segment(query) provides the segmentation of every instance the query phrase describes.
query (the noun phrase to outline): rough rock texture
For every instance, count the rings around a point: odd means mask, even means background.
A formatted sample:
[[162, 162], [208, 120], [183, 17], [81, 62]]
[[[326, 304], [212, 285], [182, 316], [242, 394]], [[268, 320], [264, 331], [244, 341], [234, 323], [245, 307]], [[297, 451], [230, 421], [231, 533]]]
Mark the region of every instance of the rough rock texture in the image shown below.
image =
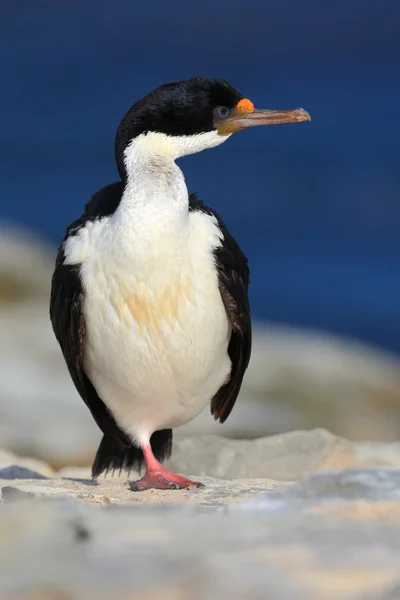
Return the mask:
[[[7, 600], [86, 600], [90, 599], [143, 600], [229, 599], [306, 600], [400, 600], [400, 444], [353, 444], [320, 429], [246, 442], [203, 436], [180, 441], [171, 463], [188, 475], [201, 471], [186, 470], [186, 466], [195, 466], [207, 473], [214, 468], [220, 479], [196, 475], [206, 486], [192, 490], [132, 492], [128, 489], [127, 474], [90, 481], [87, 469], [71, 467], [55, 474], [43, 463], [0, 451], [0, 598]], [[235, 471], [236, 479], [228, 479]]]

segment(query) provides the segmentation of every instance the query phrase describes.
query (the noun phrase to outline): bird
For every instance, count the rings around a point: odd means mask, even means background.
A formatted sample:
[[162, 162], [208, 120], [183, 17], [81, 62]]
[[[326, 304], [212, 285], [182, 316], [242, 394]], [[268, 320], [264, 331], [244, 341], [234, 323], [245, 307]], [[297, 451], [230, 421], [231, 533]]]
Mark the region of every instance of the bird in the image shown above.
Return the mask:
[[189, 422], [201, 413], [209, 403], [214, 420], [224, 423], [234, 408], [251, 355], [252, 335], [249, 295], [250, 268], [247, 258], [217, 212], [189, 192], [177, 159], [224, 143], [236, 132], [250, 127], [311, 120], [305, 109], [285, 110], [261, 110], [224, 79], [196, 77], [159, 86], [131, 106], [117, 128], [114, 147], [119, 179], [94, 193], [80, 216], [68, 226], [57, 253], [50, 294], [50, 320], [72, 381], [103, 434], [92, 467], [92, 478], [118, 470], [137, 470], [142, 477], [128, 485], [135, 492], [151, 489], [192, 489], [203, 485], [165, 468], [163, 464], [172, 452], [172, 430]]

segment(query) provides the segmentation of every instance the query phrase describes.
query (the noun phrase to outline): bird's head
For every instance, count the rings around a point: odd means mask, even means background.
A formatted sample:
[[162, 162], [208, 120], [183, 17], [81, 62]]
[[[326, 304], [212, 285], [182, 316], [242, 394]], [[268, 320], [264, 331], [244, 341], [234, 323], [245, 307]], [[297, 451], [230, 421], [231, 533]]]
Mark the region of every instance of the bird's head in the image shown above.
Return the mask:
[[164, 155], [174, 160], [185, 155], [192, 154], [218, 145], [226, 141], [231, 134], [248, 127], [310, 120], [310, 116], [304, 109], [288, 110], [264, 110], [256, 109], [251, 101], [224, 80], [217, 79], [193, 78], [183, 81], [162, 85], [134, 104], [128, 111], [119, 125], [116, 136], [116, 158], [120, 176], [124, 180], [130, 155], [139, 151], [157, 155]]

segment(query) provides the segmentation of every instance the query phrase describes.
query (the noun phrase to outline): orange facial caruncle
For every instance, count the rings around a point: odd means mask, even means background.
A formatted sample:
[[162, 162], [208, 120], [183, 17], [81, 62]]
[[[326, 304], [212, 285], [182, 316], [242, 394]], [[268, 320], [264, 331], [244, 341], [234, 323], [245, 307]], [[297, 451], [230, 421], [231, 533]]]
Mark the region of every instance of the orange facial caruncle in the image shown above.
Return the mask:
[[238, 103], [236, 107], [236, 112], [239, 113], [246, 113], [253, 112], [254, 110], [254, 105], [249, 99], [245, 98], [242, 98]]

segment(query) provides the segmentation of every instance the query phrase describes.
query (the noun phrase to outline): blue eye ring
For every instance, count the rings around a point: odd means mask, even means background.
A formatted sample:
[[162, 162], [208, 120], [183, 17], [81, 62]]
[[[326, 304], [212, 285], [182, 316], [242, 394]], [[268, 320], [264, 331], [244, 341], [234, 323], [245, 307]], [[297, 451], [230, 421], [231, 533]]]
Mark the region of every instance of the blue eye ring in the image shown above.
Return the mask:
[[230, 113], [230, 109], [228, 107], [224, 106], [219, 106], [221, 107], [217, 107], [217, 113], [219, 117], [223, 119], [228, 117]]

